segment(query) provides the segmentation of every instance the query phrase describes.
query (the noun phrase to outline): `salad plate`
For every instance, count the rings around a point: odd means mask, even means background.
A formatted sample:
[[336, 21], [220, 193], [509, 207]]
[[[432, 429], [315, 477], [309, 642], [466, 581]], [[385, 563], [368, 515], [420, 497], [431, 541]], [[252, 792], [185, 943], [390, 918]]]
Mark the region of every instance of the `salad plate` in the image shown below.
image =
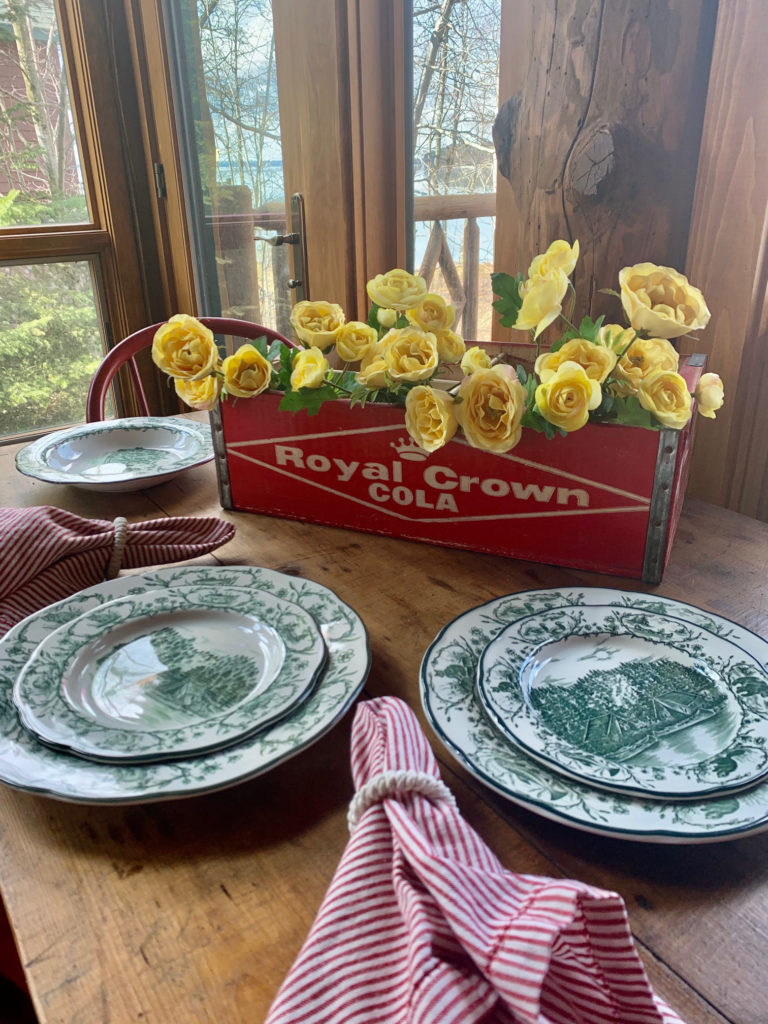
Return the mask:
[[197, 586], [127, 595], [89, 611], [54, 630], [35, 650], [16, 681], [12, 695], [23, 724], [44, 742], [95, 760], [135, 761], [170, 759], [220, 748], [245, 738], [291, 711], [307, 697], [326, 661], [325, 643], [315, 619], [301, 607], [266, 591], [237, 589], [223, 586]]
[[[234, 566], [181, 566], [104, 582], [37, 612], [12, 628], [0, 641], [0, 781], [18, 789], [77, 803], [112, 804], [144, 803], [211, 793], [258, 776], [291, 758], [325, 735], [343, 716], [361, 690], [371, 665], [367, 631], [358, 614], [327, 588], [315, 582], [256, 567]], [[127, 764], [90, 761], [55, 750], [38, 742], [21, 724], [11, 697], [14, 683], [32, 653], [48, 633], [91, 609], [115, 599], [153, 589], [171, 591], [178, 586], [210, 586], [265, 590], [281, 598], [298, 604], [315, 618], [325, 641], [328, 657], [326, 668], [314, 689], [296, 711], [238, 744], [197, 757], [142, 764]]]
[[51, 483], [64, 483], [83, 489], [104, 492], [124, 492], [138, 490], [168, 481], [184, 470], [212, 460], [214, 455], [210, 424], [174, 417], [131, 417], [83, 424], [47, 434], [21, 449], [16, 456], [16, 467], [23, 474]]
[[[439, 633], [425, 654], [421, 668], [421, 696], [426, 715], [443, 745], [480, 781], [509, 800], [544, 817], [598, 835], [656, 843], [705, 843], [739, 838], [768, 829], [768, 781], [762, 779], [748, 789], [698, 799], [674, 800], [643, 799], [634, 795], [608, 791], [566, 777], [533, 758], [507, 740], [491, 722], [476, 697], [475, 682], [478, 662], [487, 644], [507, 626], [523, 618], [557, 608], [580, 608], [595, 605], [623, 608], [676, 617], [735, 644], [764, 671], [768, 657], [768, 642], [744, 627], [683, 602], [656, 596], [603, 588], [574, 587], [524, 592], [497, 598], [456, 618]], [[750, 669], [741, 680], [730, 681], [751, 724], [768, 718], [768, 689], [761, 676]]]
[[752, 717], [747, 699], [753, 687], [746, 682], [751, 679], [768, 690], [768, 673], [739, 646], [683, 619], [638, 609], [607, 605], [549, 609], [518, 620], [502, 629], [483, 651], [478, 664], [477, 692], [480, 703], [501, 732], [528, 754], [569, 776], [612, 790], [660, 798], [685, 799], [744, 788], [768, 773], [768, 718]]

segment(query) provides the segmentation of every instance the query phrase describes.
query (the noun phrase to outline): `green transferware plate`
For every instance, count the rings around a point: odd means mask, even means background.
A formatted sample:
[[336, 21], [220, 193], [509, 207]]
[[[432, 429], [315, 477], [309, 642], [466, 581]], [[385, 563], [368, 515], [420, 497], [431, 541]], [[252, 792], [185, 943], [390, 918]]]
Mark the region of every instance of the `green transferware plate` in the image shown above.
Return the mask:
[[520, 619], [503, 629], [486, 647], [478, 664], [477, 689], [480, 702], [503, 734], [532, 756], [569, 776], [613, 790], [660, 798], [695, 798], [748, 786], [768, 772], [768, 718], [751, 715], [748, 699], [754, 688], [768, 686], [768, 674], [737, 645], [683, 619], [632, 608], [609, 606], [568, 607], [548, 610]]
[[174, 417], [131, 417], [84, 424], [47, 434], [21, 449], [16, 456], [16, 467], [23, 474], [51, 483], [64, 483], [83, 489], [104, 492], [124, 492], [138, 490], [168, 481], [184, 470], [212, 460], [214, 455], [210, 424]]
[[[682, 602], [656, 596], [603, 588], [574, 587], [524, 592], [497, 598], [456, 618], [440, 632], [423, 657], [421, 669], [421, 693], [424, 709], [439, 738], [461, 763], [485, 784], [513, 802], [547, 818], [594, 834], [657, 843], [702, 843], [734, 839], [768, 829], [768, 781], [762, 779], [748, 789], [698, 799], [674, 800], [643, 799], [634, 795], [612, 792], [568, 778], [534, 759], [500, 735], [475, 696], [476, 667], [485, 646], [507, 626], [523, 618], [552, 609], [598, 605], [627, 608], [680, 618], [738, 646], [764, 669], [768, 660], [768, 642], [742, 626]], [[768, 718], [768, 686], [751, 672], [743, 682], [731, 682], [752, 725]]]
[[170, 759], [216, 749], [242, 739], [293, 710], [308, 695], [326, 661], [325, 643], [313, 617], [299, 606], [265, 591], [236, 589], [226, 586], [198, 586], [128, 595], [92, 610], [53, 631], [36, 649], [17, 679], [12, 695], [23, 723], [43, 742], [98, 760], [132, 761]]
[[[73, 802], [103, 804], [143, 803], [213, 792], [253, 778], [291, 758], [326, 734], [342, 717], [361, 690], [371, 664], [366, 628], [358, 615], [326, 587], [312, 581], [261, 568], [238, 566], [181, 566], [105, 582], [33, 614], [10, 630], [0, 642], [0, 781], [18, 789]], [[41, 744], [21, 724], [11, 697], [14, 682], [37, 646], [54, 629], [104, 602], [153, 588], [171, 592], [175, 587], [208, 585], [266, 590], [285, 600], [295, 602], [311, 614], [319, 626], [328, 650], [327, 668], [306, 700], [296, 711], [238, 744], [197, 757], [142, 764], [100, 763], [72, 756]]]

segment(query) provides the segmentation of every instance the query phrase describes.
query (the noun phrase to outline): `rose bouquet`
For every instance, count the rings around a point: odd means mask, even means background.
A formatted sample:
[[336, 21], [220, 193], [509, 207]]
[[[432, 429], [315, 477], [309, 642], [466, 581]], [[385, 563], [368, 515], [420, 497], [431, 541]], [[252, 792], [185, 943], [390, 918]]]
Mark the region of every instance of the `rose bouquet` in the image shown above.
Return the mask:
[[[700, 291], [675, 270], [642, 262], [619, 273], [620, 292], [606, 290], [620, 299], [629, 325], [584, 317], [577, 326], [562, 309], [569, 293], [576, 298], [570, 277], [578, 260], [578, 245], [559, 240], [533, 260], [526, 275], [493, 274], [492, 281], [502, 325], [530, 333], [537, 347], [534, 366], [510, 365], [503, 356], [493, 359], [479, 346], [468, 348], [454, 329], [455, 311], [441, 296], [429, 292], [423, 279], [398, 268], [367, 283], [371, 306], [367, 321], [346, 321], [342, 307], [329, 301], [301, 301], [292, 308], [291, 323], [298, 343], [254, 341], [221, 360], [212, 333], [191, 315], [179, 314], [157, 329], [152, 348], [154, 362], [174, 379], [177, 393], [191, 408], [210, 409], [223, 397], [254, 397], [269, 389], [283, 393], [280, 410], [316, 412], [324, 401], [341, 398], [362, 406], [370, 402], [404, 405], [406, 430], [417, 445], [427, 453], [437, 451], [460, 429], [470, 446], [505, 453], [517, 445], [526, 427], [551, 437], [579, 430], [590, 421], [682, 429], [691, 417], [694, 397], [700, 413], [712, 419], [723, 401], [723, 385], [716, 373], [703, 374], [692, 397], [678, 369], [679, 356], [670, 340], [706, 326], [710, 315]], [[544, 330], [561, 326], [560, 336], [542, 351], [540, 338]]]

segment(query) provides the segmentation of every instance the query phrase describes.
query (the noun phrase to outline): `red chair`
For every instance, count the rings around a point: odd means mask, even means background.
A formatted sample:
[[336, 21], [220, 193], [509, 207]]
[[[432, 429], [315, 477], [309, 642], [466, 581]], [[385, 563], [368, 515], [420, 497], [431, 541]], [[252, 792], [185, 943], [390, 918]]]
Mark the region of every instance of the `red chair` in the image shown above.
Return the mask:
[[[134, 356], [140, 351], [151, 346], [155, 333], [162, 323], [158, 323], [140, 329], [121, 341], [108, 352], [95, 373], [89, 389], [86, 405], [86, 422], [103, 421], [106, 396], [110, 385], [120, 367], [126, 364], [135, 388], [140, 415], [149, 416], [148, 405]], [[265, 337], [269, 343], [275, 340], [281, 341], [292, 348], [296, 344], [272, 329], [247, 321], [230, 318], [212, 317], [199, 317], [200, 321], [217, 335], [226, 335], [250, 340]]]

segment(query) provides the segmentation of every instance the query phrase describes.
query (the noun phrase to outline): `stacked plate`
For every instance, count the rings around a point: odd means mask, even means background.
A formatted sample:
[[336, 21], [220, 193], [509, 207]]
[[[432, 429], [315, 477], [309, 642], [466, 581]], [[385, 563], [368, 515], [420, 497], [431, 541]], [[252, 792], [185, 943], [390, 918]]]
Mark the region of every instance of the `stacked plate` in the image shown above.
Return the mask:
[[102, 583], [38, 612], [16, 625], [0, 642], [0, 780], [17, 788], [74, 801], [101, 803], [145, 802], [213, 791], [255, 776], [291, 757], [326, 733], [342, 716], [361, 689], [371, 665], [367, 633], [360, 617], [325, 586], [260, 567], [176, 567]]
[[699, 843], [742, 837], [768, 828], [768, 642], [745, 628], [682, 602], [656, 596], [598, 588], [568, 588], [511, 594], [464, 613], [443, 629], [424, 656], [421, 671], [422, 702], [433, 727], [448, 749], [487, 786], [536, 813], [593, 833], [652, 842]]

